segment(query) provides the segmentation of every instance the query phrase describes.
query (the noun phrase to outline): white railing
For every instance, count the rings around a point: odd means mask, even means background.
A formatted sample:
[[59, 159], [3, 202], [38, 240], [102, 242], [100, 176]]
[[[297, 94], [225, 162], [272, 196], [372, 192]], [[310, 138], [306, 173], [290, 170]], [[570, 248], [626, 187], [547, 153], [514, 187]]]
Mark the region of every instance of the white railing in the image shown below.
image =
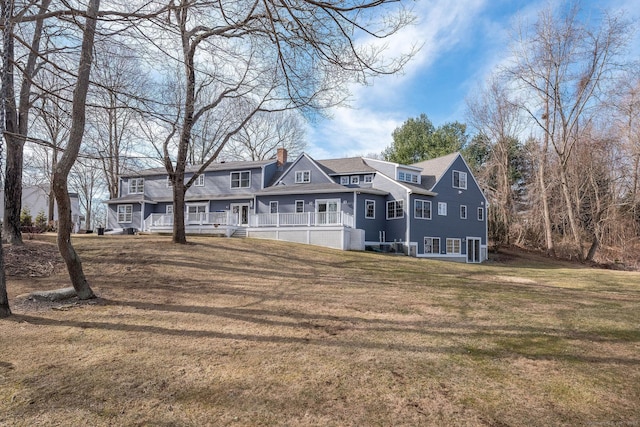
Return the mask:
[[[249, 215], [249, 225], [252, 227], [280, 227], [303, 226], [344, 226], [354, 228], [354, 219], [352, 215], [344, 212], [307, 212], [305, 213], [254, 214]], [[215, 227], [228, 225], [237, 226], [238, 222], [237, 214], [232, 214], [230, 210], [220, 212], [198, 213], [188, 213], [185, 218], [185, 225], [198, 225], [202, 226], [211, 225]], [[173, 225], [173, 214], [158, 214], [151, 214], [144, 220], [144, 231], [152, 231], [159, 228], [171, 228]]]
[[251, 215], [250, 224], [253, 227], [277, 227], [300, 226], [320, 226], [341, 225], [349, 227], [354, 227], [353, 216], [344, 212], [307, 212], [305, 213], [290, 213], [268, 214], [257, 214]]

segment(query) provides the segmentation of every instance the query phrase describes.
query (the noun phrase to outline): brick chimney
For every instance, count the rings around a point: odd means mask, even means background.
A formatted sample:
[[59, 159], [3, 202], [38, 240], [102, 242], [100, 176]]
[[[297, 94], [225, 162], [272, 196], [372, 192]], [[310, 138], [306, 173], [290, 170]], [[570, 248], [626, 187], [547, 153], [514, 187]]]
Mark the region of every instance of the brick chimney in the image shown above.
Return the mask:
[[287, 150], [284, 148], [278, 148], [277, 151], [277, 158], [276, 156], [277, 162], [277, 166], [280, 167], [284, 165], [287, 161]]

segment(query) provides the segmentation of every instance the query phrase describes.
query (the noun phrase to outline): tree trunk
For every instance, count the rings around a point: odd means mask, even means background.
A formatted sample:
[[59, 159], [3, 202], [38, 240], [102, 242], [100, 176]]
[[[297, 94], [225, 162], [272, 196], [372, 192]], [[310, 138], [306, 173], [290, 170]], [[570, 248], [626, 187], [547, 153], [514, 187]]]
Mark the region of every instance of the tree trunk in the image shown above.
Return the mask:
[[4, 188], [5, 192], [4, 197], [5, 208], [3, 220], [5, 237], [7, 242], [13, 245], [22, 245], [23, 243], [20, 228], [20, 216], [22, 208], [21, 200], [22, 196], [23, 151], [24, 143], [24, 139], [17, 136], [17, 130], [12, 130], [7, 125], [7, 132], [14, 132], [14, 136], [5, 134], [6, 148], [6, 168]]
[[83, 271], [81, 262], [71, 242], [72, 221], [71, 214], [71, 204], [67, 186], [68, 175], [78, 156], [83, 137], [85, 122], [86, 100], [88, 91], [97, 18], [96, 18], [101, 0], [90, 0], [87, 9], [87, 15], [85, 25], [76, 86], [73, 97], [72, 120], [68, 143], [65, 151], [58, 163], [54, 173], [54, 190], [58, 205], [59, 221], [57, 242], [59, 250], [65, 262], [73, 286], [80, 299], [96, 298], [87, 281]]
[[592, 262], [594, 258], [596, 253], [599, 248], [600, 244], [598, 237], [594, 233], [594, 235], [591, 246], [589, 250], [586, 258], [585, 261]]
[[565, 207], [571, 230], [578, 253], [578, 258], [580, 261], [584, 261], [584, 249], [582, 241], [582, 237], [576, 223], [574, 210], [569, 189], [566, 173], [566, 164], [562, 161], [566, 159], [561, 158], [560, 177], [563, 197], [565, 202]]
[[177, 180], [173, 184], [173, 200], [174, 202], [173, 207], [174, 211], [173, 214], [174, 218], [173, 229], [173, 243], [183, 244], [187, 244], [185, 225], [185, 200], [184, 179]]
[[[4, 318], [11, 315], [7, 293], [6, 286], [6, 281], [4, 261], [4, 257], [2, 244], [0, 243], [0, 318]], [[0, 241], [1, 243], [1, 230], [0, 232]]]

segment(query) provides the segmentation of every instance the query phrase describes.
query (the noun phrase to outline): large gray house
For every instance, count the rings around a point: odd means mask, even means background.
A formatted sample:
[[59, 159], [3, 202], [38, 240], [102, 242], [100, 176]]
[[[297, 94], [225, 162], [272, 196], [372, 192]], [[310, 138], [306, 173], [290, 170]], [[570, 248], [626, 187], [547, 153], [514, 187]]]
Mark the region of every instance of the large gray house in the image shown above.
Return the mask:
[[[186, 233], [227, 234], [292, 241], [344, 249], [368, 249], [404, 253], [411, 256], [446, 259], [465, 262], [481, 262], [487, 258], [487, 201], [462, 156], [456, 153], [411, 165], [406, 165], [359, 157], [324, 160], [316, 160], [303, 153], [293, 161], [288, 161], [286, 151], [280, 148], [276, 159], [264, 161], [224, 162], [210, 165], [186, 193]], [[146, 232], [170, 232], [173, 225], [172, 193], [166, 171], [162, 169], [150, 169], [120, 177], [119, 197], [108, 201], [108, 228], [132, 228]], [[199, 168], [187, 169], [187, 180]]]

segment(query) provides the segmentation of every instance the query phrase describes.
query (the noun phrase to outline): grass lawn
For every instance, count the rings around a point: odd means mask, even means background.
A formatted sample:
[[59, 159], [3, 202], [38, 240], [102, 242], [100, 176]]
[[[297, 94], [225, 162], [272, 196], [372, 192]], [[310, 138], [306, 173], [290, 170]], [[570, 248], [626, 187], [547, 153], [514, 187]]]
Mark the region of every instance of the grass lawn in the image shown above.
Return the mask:
[[[189, 246], [172, 245], [168, 236], [75, 236], [74, 240], [93, 289], [101, 298], [90, 302], [62, 302], [47, 306], [23, 302], [18, 296], [27, 292], [70, 286], [64, 268], [57, 268], [50, 277], [8, 277], [8, 289], [14, 315], [0, 322], [0, 425], [176, 425], [441, 426], [640, 426], [640, 273], [599, 270], [533, 257], [513, 256], [481, 265], [458, 264], [371, 253], [345, 252], [316, 247], [263, 240], [191, 237]], [[53, 236], [38, 237], [52, 243]]]

